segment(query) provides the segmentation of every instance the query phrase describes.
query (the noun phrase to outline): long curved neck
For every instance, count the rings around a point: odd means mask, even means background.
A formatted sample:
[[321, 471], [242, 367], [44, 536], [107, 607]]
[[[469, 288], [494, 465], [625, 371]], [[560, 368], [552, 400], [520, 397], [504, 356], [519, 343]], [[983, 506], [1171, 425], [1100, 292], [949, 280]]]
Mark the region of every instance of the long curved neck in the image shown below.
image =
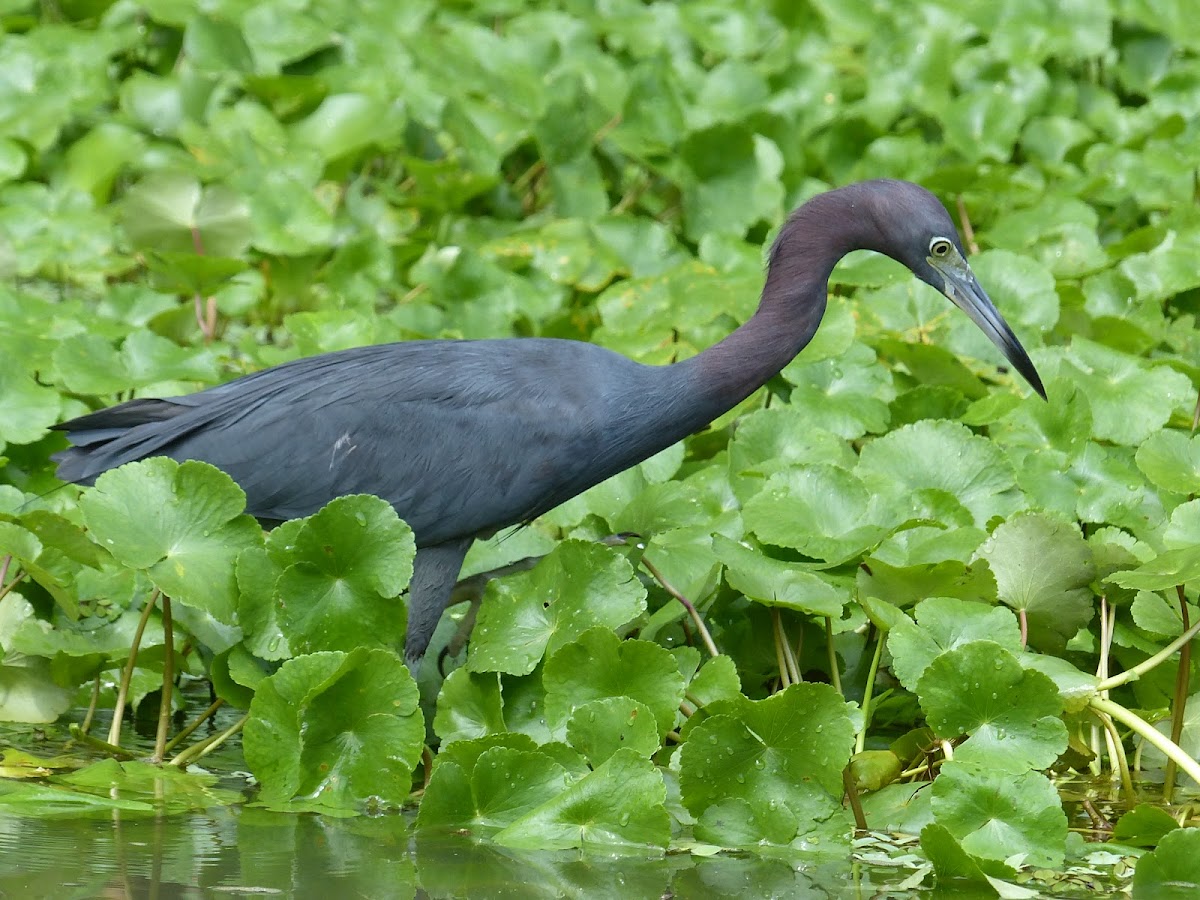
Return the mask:
[[794, 213], [782, 229], [770, 253], [765, 283], [758, 308], [751, 318], [723, 340], [690, 359], [669, 367], [684, 381], [678, 387], [686, 399], [686, 414], [675, 417], [681, 435], [691, 434], [742, 401], [783, 369], [811, 340], [824, 315], [829, 277], [835, 264], [849, 251], [872, 245], [871, 218], [855, 214], [857, 205], [844, 195], [849, 189], [817, 196]]

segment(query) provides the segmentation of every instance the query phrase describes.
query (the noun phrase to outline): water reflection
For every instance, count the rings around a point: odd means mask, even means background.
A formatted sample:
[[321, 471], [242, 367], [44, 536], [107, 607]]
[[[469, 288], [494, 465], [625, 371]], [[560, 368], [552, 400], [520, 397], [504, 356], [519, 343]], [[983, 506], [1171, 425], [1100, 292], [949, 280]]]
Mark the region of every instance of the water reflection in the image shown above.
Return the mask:
[[798, 865], [791, 861], [721, 855], [709, 858], [680, 855], [647, 857], [566, 852], [518, 853], [453, 835], [413, 837], [410, 820], [401, 816], [342, 818], [282, 813], [243, 807], [172, 817], [130, 818], [128, 814], [106, 813], [104, 818], [34, 819], [0, 815], [0, 896], [20, 898], [113, 898], [208, 898], [226, 896], [413, 898], [604, 898], [821, 897], [870, 896], [878, 890], [845, 862]]

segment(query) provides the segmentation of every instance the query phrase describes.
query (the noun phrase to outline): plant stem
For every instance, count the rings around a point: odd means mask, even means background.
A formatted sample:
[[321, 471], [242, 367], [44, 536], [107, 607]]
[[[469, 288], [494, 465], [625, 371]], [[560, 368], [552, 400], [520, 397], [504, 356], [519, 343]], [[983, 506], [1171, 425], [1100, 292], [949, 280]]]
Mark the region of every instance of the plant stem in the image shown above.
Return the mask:
[[160, 592], [156, 587], [145, 604], [138, 622], [130, 649], [130, 653], [119, 684], [117, 699], [111, 724], [107, 743], [114, 746], [119, 746], [120, 731], [129, 688], [142, 635]]
[[92, 724], [95, 712], [97, 707], [101, 684], [101, 672], [97, 672], [94, 681], [90, 700], [83, 723], [80, 725], [80, 729], [85, 735], [89, 732]]
[[215, 714], [215, 713], [225, 702], [223, 698], [217, 698], [200, 716], [169, 741], [164, 748], [164, 754], [173, 750], [180, 743], [193, 733], [200, 725]]
[[133, 759], [137, 757], [137, 753], [104, 741], [83, 731], [80, 726], [72, 723], [69, 727], [69, 732], [73, 738], [91, 747], [123, 759]]
[[[779, 614], [781, 640], [784, 656], [792, 683], [796, 684], [801, 683], [803, 679], [799, 670], [796, 653], [787, 637], [786, 630], [783, 626], [782, 613]], [[802, 639], [803, 631], [801, 631], [801, 641]]]
[[1028, 620], [1025, 608], [1019, 608], [1018, 615], [1020, 630], [1020, 646], [1022, 650], [1026, 650], [1028, 638]]
[[1193, 639], [1200, 630], [1200, 621], [1194, 624], [1178, 638], [1158, 653], [1139, 664], [1113, 677], [1106, 679], [1096, 686], [1097, 692], [1103, 692], [1136, 680], [1144, 674], [1171, 657], [1174, 653]]
[[837, 692], [842, 695], [842, 687], [836, 651], [834, 643], [831, 617], [825, 616], [825, 626], [831, 683]]
[[[1190, 641], [1181, 647], [1175, 683], [1175, 688], [1171, 714], [1171, 741], [1178, 745], [1182, 735], [1191, 669], [1190, 662]], [[1174, 761], [1168, 760], [1164, 773], [1163, 800], [1168, 805], [1172, 801], [1176, 777], [1176, 767]], [[1190, 624], [1184, 588], [1182, 584], [1176, 586], [1182, 621], [1185, 631], [1189, 628]]]
[[1094, 715], [1102, 725], [1108, 738], [1109, 754], [1114, 768], [1119, 774], [1122, 785], [1122, 790], [1127, 800], [1132, 803], [1134, 796], [1134, 788], [1126, 754], [1121, 737], [1116, 728], [1110, 716], [1097, 710], [1093, 710]]
[[843, 770], [843, 782], [845, 791], [856, 822], [856, 830], [865, 832], [869, 830], [868, 826], [851, 770], [849, 763]]
[[642, 564], [650, 574], [663, 588], [667, 593], [683, 605], [691, 617], [708, 651], [713, 658], [721, 655], [714, 642], [698, 611], [692, 602], [672, 585], [663, 575], [659, 569], [655, 566], [643, 555], [641, 559]]
[[161, 602], [162, 618], [164, 634], [164, 653], [162, 691], [154, 752], [150, 760], [154, 763], [161, 763], [164, 755], [171, 718], [174, 680], [174, 656], [172, 614], [170, 597], [163, 595]]
[[861, 753], [865, 748], [865, 740], [870, 721], [871, 705], [874, 685], [882, 655], [884, 640], [884, 632], [876, 630], [877, 642], [869, 669], [862, 702], [863, 722], [862, 728], [856, 738], [855, 753]]
[[790, 673], [786, 661], [783, 646], [784, 641], [778, 608], [772, 607], [771, 612], [777, 664], [780, 673], [781, 689], [785, 689], [791, 684]]
[[242, 729], [250, 715], [248, 711], [232, 725], [223, 731], [187, 748], [170, 760], [170, 764], [182, 769], [216, 749], [228, 739]]
[[1200, 763], [1193, 759], [1177, 745], [1164, 736], [1148, 723], [1126, 708], [1114, 702], [1098, 697], [1092, 697], [1089, 702], [1089, 706], [1107, 714], [1117, 721], [1127, 726], [1139, 736], [1165, 754], [1168, 759], [1174, 759], [1182, 770], [1196, 782], [1200, 784]]
[[28, 572], [22, 571], [8, 583], [0, 586], [0, 600], [1, 600], [20, 583], [26, 578]]

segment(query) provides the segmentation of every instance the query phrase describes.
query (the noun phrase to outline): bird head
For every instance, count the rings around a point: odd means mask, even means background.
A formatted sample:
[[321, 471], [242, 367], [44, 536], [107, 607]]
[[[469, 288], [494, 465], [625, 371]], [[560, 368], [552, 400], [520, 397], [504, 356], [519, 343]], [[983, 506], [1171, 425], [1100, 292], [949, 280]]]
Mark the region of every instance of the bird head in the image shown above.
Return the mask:
[[1045, 391], [1039, 376], [1026, 351], [977, 280], [966, 259], [966, 254], [955, 226], [943, 205], [932, 193], [910, 182], [879, 180], [851, 186], [861, 192], [854, 205], [871, 213], [875, 235], [867, 248], [883, 253], [908, 267], [917, 277], [942, 293], [976, 323], [1038, 394], [1045, 398]]

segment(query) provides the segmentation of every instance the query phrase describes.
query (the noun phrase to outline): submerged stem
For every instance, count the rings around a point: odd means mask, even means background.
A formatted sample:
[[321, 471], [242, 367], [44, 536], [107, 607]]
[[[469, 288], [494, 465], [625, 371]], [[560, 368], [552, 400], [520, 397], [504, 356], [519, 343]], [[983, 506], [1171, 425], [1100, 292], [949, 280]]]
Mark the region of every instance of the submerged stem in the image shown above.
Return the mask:
[[101, 672], [98, 671], [93, 681], [93, 685], [90, 699], [83, 723], [80, 725], [80, 729], [85, 735], [89, 732], [97, 708], [101, 684]]

